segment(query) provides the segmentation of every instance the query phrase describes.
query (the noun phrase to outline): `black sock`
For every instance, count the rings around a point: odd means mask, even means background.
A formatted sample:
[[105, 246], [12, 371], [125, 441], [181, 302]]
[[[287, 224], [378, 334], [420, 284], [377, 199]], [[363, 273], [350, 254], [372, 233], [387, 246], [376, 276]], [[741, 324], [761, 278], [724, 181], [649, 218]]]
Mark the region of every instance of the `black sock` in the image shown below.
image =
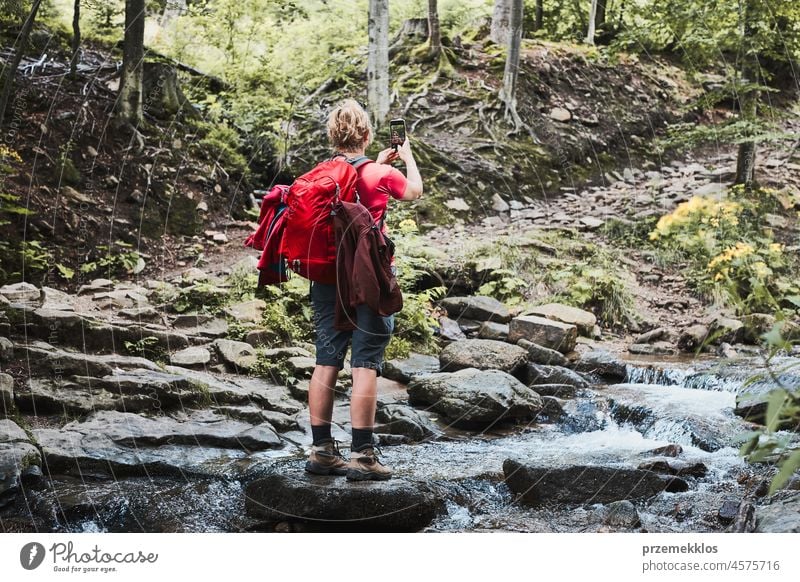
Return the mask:
[[370, 429], [362, 429], [352, 428], [352, 438], [351, 451], [358, 451], [362, 449], [373, 445], [373, 431]]
[[331, 426], [329, 423], [322, 425], [311, 425], [312, 435], [313, 441], [313, 445], [318, 445], [325, 441], [329, 441], [332, 440], [331, 431]]

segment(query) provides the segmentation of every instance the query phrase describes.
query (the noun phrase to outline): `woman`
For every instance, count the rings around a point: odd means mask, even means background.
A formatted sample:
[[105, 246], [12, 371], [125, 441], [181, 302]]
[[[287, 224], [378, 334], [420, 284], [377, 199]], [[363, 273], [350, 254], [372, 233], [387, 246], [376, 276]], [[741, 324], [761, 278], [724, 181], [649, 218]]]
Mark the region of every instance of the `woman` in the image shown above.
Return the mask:
[[[316, 333], [316, 365], [309, 387], [309, 405], [313, 443], [306, 467], [309, 472], [326, 475], [346, 475], [348, 480], [385, 480], [391, 477], [391, 469], [378, 461], [373, 444], [373, 430], [377, 397], [377, 378], [382, 367], [384, 353], [394, 327], [394, 316], [382, 317], [365, 305], [358, 306], [356, 328], [353, 332], [334, 329], [335, 285], [315, 283], [310, 287]], [[422, 180], [407, 139], [396, 151], [390, 148], [380, 152], [375, 163], [367, 163], [358, 168], [357, 190], [362, 204], [369, 209], [377, 224], [383, 219], [390, 197], [400, 200], [416, 200], [423, 192]], [[331, 111], [327, 125], [328, 138], [336, 154], [352, 159], [363, 156], [374, 137], [368, 115], [355, 100], [345, 100]], [[353, 384], [350, 407], [352, 430], [351, 457], [349, 463], [344, 460], [331, 436], [331, 422], [337, 373], [342, 369], [347, 348], [352, 343], [351, 363]], [[406, 167], [406, 176], [390, 165], [396, 159], [402, 160]]]

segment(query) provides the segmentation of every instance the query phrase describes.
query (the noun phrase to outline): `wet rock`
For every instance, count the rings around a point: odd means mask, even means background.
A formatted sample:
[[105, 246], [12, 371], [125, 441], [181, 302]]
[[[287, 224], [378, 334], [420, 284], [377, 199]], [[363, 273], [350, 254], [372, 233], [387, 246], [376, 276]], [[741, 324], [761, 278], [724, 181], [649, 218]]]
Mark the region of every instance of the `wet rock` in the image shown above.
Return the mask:
[[0, 336], [0, 362], [6, 362], [13, 358], [14, 352], [14, 344], [8, 338]]
[[408, 358], [402, 359], [394, 359], [385, 362], [382, 371], [382, 376], [387, 378], [404, 384], [408, 383], [417, 377], [439, 372], [440, 367], [439, 358], [434, 356], [430, 356], [413, 353]]
[[680, 445], [676, 444], [671, 444], [661, 447], [657, 448], [650, 451], [647, 453], [654, 455], [660, 455], [670, 457], [676, 457], [683, 453], [683, 449]]
[[237, 369], [249, 370], [255, 363], [257, 358], [254, 348], [248, 343], [222, 339], [216, 339], [213, 344], [223, 361]]
[[671, 343], [664, 341], [658, 341], [650, 344], [633, 344], [629, 346], [628, 351], [633, 354], [644, 355], [670, 355], [675, 354], [676, 350]]
[[171, 355], [170, 361], [171, 365], [189, 367], [203, 366], [207, 364], [211, 361], [211, 354], [207, 348], [197, 346], [193, 346], [179, 351]]
[[233, 419], [256, 425], [266, 422], [279, 432], [295, 430], [299, 430], [299, 424], [292, 416], [278, 412], [265, 410], [255, 405], [248, 405], [234, 406], [213, 406], [212, 410]]
[[295, 521], [308, 521], [330, 527], [363, 531], [419, 531], [431, 523], [436, 516], [444, 510], [443, 500], [433, 493], [426, 484], [396, 477], [388, 481], [353, 482], [311, 475], [303, 471], [300, 463], [289, 465], [284, 464], [274, 473], [250, 482], [245, 488], [245, 509], [249, 515], [276, 522]]
[[708, 336], [709, 330], [705, 325], [698, 324], [685, 329], [680, 335], [678, 341], [678, 347], [684, 351], [693, 352], [701, 349]]
[[679, 493], [689, 491], [689, 483], [680, 477], [669, 475], [658, 475], [664, 481], [664, 490], [670, 493]]
[[577, 330], [576, 326], [562, 323], [537, 316], [520, 316], [511, 320], [508, 341], [516, 344], [521, 338], [563, 353], [568, 353], [574, 350], [577, 339]]
[[4, 373], [0, 373], [0, 419], [10, 415], [14, 407], [14, 380], [12, 376]]
[[93, 279], [88, 285], [79, 286], [78, 295], [87, 295], [109, 290], [113, 288], [114, 284], [112, 280], [103, 278]]
[[691, 463], [676, 460], [654, 459], [641, 463], [637, 468], [658, 473], [680, 476], [705, 477], [708, 470], [706, 465], [700, 462]]
[[529, 362], [537, 364], [567, 366], [569, 362], [565, 356], [559, 352], [532, 342], [523, 338], [517, 341], [517, 345], [527, 350]]
[[3, 505], [3, 497], [7, 498], [17, 492], [20, 486], [23, 474], [31, 467], [35, 465], [41, 465], [41, 457], [38, 450], [30, 441], [26, 433], [15, 423], [7, 419], [0, 419], [0, 506]]
[[512, 459], [507, 459], [503, 464], [505, 480], [511, 491], [520, 495], [523, 501], [533, 504], [549, 502], [568, 503], [606, 503], [628, 499], [649, 498], [664, 490], [666, 484], [656, 473], [628, 468], [582, 465], [559, 467], [547, 467], [531, 465]]
[[447, 317], [443, 316], [439, 318], [439, 324], [440, 328], [439, 333], [443, 339], [451, 341], [457, 341], [466, 339], [466, 336], [456, 321]]
[[500, 370], [513, 374], [522, 368], [527, 363], [527, 352], [523, 348], [503, 342], [492, 340], [472, 339], [453, 342], [447, 345], [442, 351], [439, 357], [442, 372], [451, 372], [468, 368], [475, 368], [481, 370]]
[[590, 312], [570, 306], [556, 303], [551, 303], [532, 308], [526, 311], [524, 315], [533, 315], [576, 326], [580, 334], [588, 337], [592, 336], [593, 329], [597, 322], [596, 316]]
[[634, 344], [647, 344], [662, 340], [668, 340], [670, 336], [670, 331], [666, 328], [660, 327], [644, 333], [640, 335], [634, 340]]
[[529, 385], [535, 389], [538, 385], [545, 384], [565, 384], [570, 385], [577, 389], [585, 389], [589, 387], [588, 383], [581, 375], [574, 371], [564, 367], [532, 364], [528, 364], [528, 370], [527, 380]]
[[438, 373], [416, 379], [408, 386], [409, 400], [412, 405], [427, 404], [430, 409], [447, 417], [452, 421], [464, 424], [489, 424], [501, 419], [527, 418], [536, 414], [541, 408], [543, 404], [541, 397], [512, 376], [504, 372], [496, 370], [480, 370], [470, 368], [451, 373]]
[[607, 351], [601, 350], [596, 350], [581, 355], [580, 359], [574, 364], [574, 369], [579, 372], [586, 374], [590, 374], [609, 382], [620, 382], [624, 381], [627, 375], [627, 365], [621, 360]]
[[536, 419], [541, 421], [543, 416], [551, 421], [557, 421], [568, 415], [562, 406], [559, 398], [551, 396], [540, 395], [543, 403], [542, 407]]
[[720, 522], [727, 525], [728, 524], [733, 523], [737, 516], [739, 510], [740, 502], [738, 499], [726, 499], [718, 511], [717, 515]]
[[242, 302], [231, 305], [223, 310], [226, 315], [240, 323], [254, 323], [260, 321], [263, 310], [266, 308], [266, 302], [260, 299], [256, 299], [248, 301]]
[[756, 531], [767, 533], [800, 533], [800, 492], [786, 492], [772, 497], [769, 505], [759, 506], [756, 511]]
[[244, 458], [250, 450], [256, 451], [280, 447], [283, 443], [269, 424], [253, 425], [229, 419], [209, 411], [200, 411], [181, 414], [176, 418], [165, 416], [150, 418], [141, 415], [111, 411], [100, 411], [83, 420], [69, 423], [60, 429], [36, 429], [33, 433], [43, 452], [47, 468], [51, 473], [72, 472], [106, 473], [112, 471], [115, 476], [142, 475], [225, 474], [242, 470], [236, 468], [236, 460]]
[[10, 303], [35, 304], [39, 302], [41, 297], [41, 290], [32, 284], [25, 282], [10, 284], [0, 287], [0, 295], [4, 296]]
[[742, 341], [744, 323], [738, 319], [722, 315], [718, 315], [711, 323], [709, 330], [709, 340], [715, 343], [737, 343]]
[[511, 319], [508, 309], [504, 304], [493, 298], [484, 296], [466, 296], [462, 297], [448, 297], [443, 299], [438, 303], [447, 311], [448, 316], [457, 320], [461, 318], [472, 319], [480, 321], [491, 321], [499, 323], [508, 323]]
[[564, 399], [576, 397], [576, 386], [569, 384], [538, 384], [533, 386], [536, 392], [543, 397], [548, 396]]
[[408, 406], [397, 404], [387, 404], [378, 408], [376, 412], [376, 419], [380, 424], [376, 426], [375, 432], [380, 433], [406, 436], [412, 443], [441, 436], [442, 432], [432, 421], [421, 413]]
[[504, 341], [508, 338], [509, 326], [506, 324], [491, 322], [485, 322], [480, 325], [478, 333], [479, 338], [491, 340]]
[[770, 314], [755, 313], [743, 316], [741, 319], [742, 324], [741, 334], [741, 338], [743, 342], [757, 345], [761, 345], [761, 336], [769, 331], [774, 327], [776, 320], [774, 316]]
[[634, 504], [628, 500], [622, 500], [609, 503], [604, 506], [601, 514], [605, 524], [613, 527], [630, 528], [636, 527], [640, 525], [640, 517]]

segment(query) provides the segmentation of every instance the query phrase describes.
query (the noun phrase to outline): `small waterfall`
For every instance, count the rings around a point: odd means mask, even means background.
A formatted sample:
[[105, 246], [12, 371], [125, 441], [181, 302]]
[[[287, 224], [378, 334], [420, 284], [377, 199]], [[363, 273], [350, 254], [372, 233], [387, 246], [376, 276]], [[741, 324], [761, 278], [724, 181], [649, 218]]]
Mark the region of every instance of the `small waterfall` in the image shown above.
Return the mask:
[[628, 364], [626, 367], [626, 374], [625, 383], [638, 384], [651, 384], [671, 386], [675, 386], [682, 385], [688, 372], [680, 369], [660, 368], [652, 366], [642, 367]]

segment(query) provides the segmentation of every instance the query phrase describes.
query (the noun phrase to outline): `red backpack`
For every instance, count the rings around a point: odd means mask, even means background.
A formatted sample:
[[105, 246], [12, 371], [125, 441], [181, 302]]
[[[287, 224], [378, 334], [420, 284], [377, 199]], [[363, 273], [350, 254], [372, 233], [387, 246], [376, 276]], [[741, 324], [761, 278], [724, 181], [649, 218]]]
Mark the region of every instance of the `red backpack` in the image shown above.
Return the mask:
[[332, 215], [333, 205], [339, 200], [349, 202], [357, 202], [356, 182], [358, 177], [357, 168], [371, 161], [364, 156], [352, 160], [340, 155], [317, 165], [310, 171], [296, 179], [285, 196], [286, 211], [285, 226], [278, 253], [285, 258], [290, 269], [308, 279], [321, 283], [332, 284], [336, 282], [336, 243]]

